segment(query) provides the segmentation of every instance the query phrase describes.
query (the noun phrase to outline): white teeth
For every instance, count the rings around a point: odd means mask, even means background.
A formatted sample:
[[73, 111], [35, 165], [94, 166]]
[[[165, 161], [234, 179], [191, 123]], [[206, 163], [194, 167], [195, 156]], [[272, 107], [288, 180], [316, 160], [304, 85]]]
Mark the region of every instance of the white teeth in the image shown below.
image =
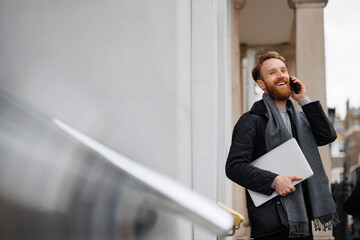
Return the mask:
[[279, 83], [276, 85], [281, 86], [286, 84], [283, 82]]

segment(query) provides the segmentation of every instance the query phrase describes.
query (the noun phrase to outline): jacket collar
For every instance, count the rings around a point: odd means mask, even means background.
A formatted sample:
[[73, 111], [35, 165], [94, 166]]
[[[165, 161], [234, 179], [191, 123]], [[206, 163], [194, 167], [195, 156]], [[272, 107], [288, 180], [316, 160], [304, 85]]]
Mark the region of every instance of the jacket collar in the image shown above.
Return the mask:
[[259, 115], [265, 115], [265, 116], [267, 115], [267, 111], [263, 100], [258, 100], [260, 101], [255, 102], [252, 107], [250, 111], [250, 113], [253, 113]]

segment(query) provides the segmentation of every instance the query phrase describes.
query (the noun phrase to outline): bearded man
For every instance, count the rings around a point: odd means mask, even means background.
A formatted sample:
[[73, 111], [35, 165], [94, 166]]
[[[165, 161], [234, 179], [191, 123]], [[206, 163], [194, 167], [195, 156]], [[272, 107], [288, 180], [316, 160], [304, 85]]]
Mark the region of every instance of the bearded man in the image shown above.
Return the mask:
[[[228, 178], [247, 189], [269, 195], [276, 191], [278, 196], [257, 207], [246, 190], [247, 205], [252, 237], [256, 240], [313, 239], [311, 221], [314, 221], [315, 230], [330, 230], [338, 221], [335, 204], [330, 193], [328, 180], [317, 147], [332, 143], [336, 138], [336, 132], [323, 110], [319, 101], [312, 102], [307, 95], [305, 85], [294, 76], [290, 77], [287, 68], [285, 58], [276, 52], [268, 52], [257, 57], [256, 64], [252, 72], [253, 79], [264, 92], [262, 100], [255, 102], [250, 111], [241, 116], [234, 128], [231, 145], [226, 165], [226, 173]], [[295, 138], [315, 174], [311, 177], [294, 186], [293, 181], [302, 180], [297, 176], [280, 176], [275, 173], [254, 167], [250, 163], [271, 150], [290, 139]], [[299, 92], [295, 93], [290, 87], [290, 80], [299, 85]], [[303, 111], [298, 111], [290, 100], [290, 96], [299, 103]]]

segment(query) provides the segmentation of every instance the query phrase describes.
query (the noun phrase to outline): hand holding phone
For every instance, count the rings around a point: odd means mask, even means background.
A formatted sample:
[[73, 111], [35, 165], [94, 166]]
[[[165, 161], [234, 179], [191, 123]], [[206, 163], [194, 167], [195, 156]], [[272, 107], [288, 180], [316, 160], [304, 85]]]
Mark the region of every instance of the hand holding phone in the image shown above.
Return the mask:
[[300, 91], [300, 87], [299, 83], [295, 83], [292, 81], [290, 76], [289, 75], [290, 86], [291, 90], [295, 92], [297, 95]]

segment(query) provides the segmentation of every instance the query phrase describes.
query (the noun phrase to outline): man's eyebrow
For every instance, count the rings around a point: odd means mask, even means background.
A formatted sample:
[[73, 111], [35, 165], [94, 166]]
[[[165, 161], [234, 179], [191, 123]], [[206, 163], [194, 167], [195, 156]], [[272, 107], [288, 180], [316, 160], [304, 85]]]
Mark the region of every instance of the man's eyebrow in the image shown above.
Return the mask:
[[[273, 68], [271, 69], [270, 69], [266, 72], [269, 72], [279, 69], [277, 68]], [[280, 69], [287, 69], [285, 66], [284, 67], [280, 67]]]
[[266, 72], [270, 72], [276, 70], [276, 68], [271, 68], [273, 69], [270, 69]]

